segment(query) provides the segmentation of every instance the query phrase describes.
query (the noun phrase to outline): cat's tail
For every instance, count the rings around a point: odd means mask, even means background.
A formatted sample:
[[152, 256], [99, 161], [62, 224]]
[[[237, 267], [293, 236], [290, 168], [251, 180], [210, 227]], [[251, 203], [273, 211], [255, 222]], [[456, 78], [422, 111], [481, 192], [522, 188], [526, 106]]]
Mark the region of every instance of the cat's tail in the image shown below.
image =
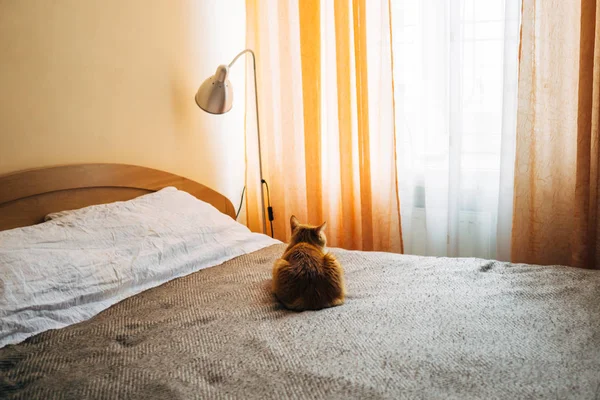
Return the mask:
[[304, 306], [304, 299], [296, 292], [294, 282], [289, 276], [292, 269], [291, 265], [287, 260], [279, 258], [275, 262], [272, 271], [272, 292], [285, 307], [291, 310], [301, 311]]
[[345, 296], [346, 295], [344, 277], [344, 271], [341, 265], [334, 256], [330, 253], [325, 253], [323, 257], [323, 269], [327, 277], [327, 281], [335, 288], [334, 290], [335, 294], [334, 298], [340, 300], [340, 302], [334, 305], [342, 304]]
[[274, 293], [277, 293], [279, 290], [279, 276], [281, 272], [282, 269], [286, 269], [290, 267], [290, 265], [288, 261], [284, 259], [280, 258], [275, 261], [272, 271], [272, 288]]

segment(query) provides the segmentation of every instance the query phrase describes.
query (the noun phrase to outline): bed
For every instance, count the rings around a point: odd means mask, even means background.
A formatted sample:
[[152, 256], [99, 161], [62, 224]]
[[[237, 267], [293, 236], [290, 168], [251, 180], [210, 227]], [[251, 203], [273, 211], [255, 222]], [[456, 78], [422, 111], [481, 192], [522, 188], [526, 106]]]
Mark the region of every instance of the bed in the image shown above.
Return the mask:
[[519, 398], [600, 399], [600, 272], [557, 266], [544, 267], [476, 259], [452, 259], [330, 249], [344, 265], [348, 295], [345, 305], [314, 312], [289, 312], [280, 306], [270, 292], [271, 267], [286, 245], [235, 223], [232, 202], [206, 186], [169, 173], [136, 166], [97, 164], [48, 168], [0, 176], [0, 384], [0, 399], [341, 399], [345, 398], [376, 399], [514, 399]]

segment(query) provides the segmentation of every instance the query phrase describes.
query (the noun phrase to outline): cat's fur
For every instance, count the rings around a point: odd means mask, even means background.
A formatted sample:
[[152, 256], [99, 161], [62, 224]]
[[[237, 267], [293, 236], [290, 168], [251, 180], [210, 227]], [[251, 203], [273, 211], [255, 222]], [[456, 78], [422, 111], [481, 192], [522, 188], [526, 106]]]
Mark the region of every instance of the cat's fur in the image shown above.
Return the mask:
[[316, 227], [300, 224], [296, 217], [292, 216], [290, 220], [292, 235], [290, 242], [282, 257], [275, 262], [272, 273], [273, 292], [278, 299], [286, 308], [297, 311], [308, 310], [317, 310], [343, 304], [345, 295], [343, 268], [332, 254], [325, 252], [326, 237], [323, 231], [327, 223]]

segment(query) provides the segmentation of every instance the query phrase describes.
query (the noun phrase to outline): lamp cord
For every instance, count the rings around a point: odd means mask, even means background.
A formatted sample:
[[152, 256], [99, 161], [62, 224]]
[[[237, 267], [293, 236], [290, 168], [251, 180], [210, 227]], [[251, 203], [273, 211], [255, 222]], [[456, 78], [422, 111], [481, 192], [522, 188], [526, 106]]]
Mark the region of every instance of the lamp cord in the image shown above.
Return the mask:
[[[273, 209], [270, 202], [270, 195], [268, 183], [263, 179], [262, 182], [266, 187], [267, 191], [267, 200], [268, 208], [267, 206], [268, 213], [268, 217], [270, 225], [271, 231], [271, 237], [274, 237], [274, 229], [273, 224], [274, 216]], [[236, 213], [236, 220], [238, 219], [243, 203], [243, 201], [246, 189], [246, 186], [244, 186], [241, 196], [240, 203], [238, 209]]]
[[236, 220], [237, 220], [241, 211], [241, 210], [243, 203], [244, 196], [246, 188], [246, 186], [244, 186], [241, 196], [240, 203], [238, 209], [236, 213]]
[[266, 185], [267, 195], [267, 203], [268, 207], [267, 207], [269, 223], [270, 223], [271, 233], [271, 237], [274, 237], [274, 231], [273, 222], [274, 218], [273, 209], [270, 202], [270, 195], [268, 183], [267, 184], [266, 180], [262, 179], [262, 184]]

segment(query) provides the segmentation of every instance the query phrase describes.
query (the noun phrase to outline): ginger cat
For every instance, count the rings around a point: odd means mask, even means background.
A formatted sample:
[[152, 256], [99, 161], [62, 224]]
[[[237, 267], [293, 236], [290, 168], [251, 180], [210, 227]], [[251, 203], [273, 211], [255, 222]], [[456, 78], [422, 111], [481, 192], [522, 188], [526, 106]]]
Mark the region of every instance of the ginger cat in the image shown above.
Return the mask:
[[323, 231], [327, 223], [322, 224], [318, 227], [300, 224], [296, 217], [292, 216], [290, 220], [292, 235], [290, 242], [282, 257], [275, 262], [273, 269], [273, 292], [278, 299], [286, 308], [297, 311], [310, 310], [317, 310], [343, 304], [345, 295], [343, 268], [332, 254], [325, 252], [326, 238]]

